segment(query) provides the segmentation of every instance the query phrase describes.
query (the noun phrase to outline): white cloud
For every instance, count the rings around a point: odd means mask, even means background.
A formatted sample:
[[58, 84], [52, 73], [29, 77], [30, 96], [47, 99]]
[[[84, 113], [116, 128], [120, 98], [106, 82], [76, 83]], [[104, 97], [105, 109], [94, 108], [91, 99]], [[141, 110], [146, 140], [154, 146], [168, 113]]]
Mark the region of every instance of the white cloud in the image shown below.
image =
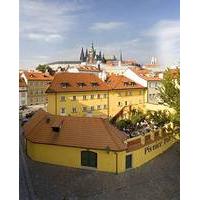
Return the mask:
[[152, 41], [152, 48], [155, 48], [156, 52], [156, 53], [161, 64], [165, 65], [172, 64], [178, 61], [179, 61], [180, 43], [180, 22], [176, 20], [162, 20], [157, 23], [150, 29], [146, 32], [145, 36], [149, 36]]
[[32, 40], [47, 38], [43, 41], [50, 42], [55, 39], [62, 39], [63, 36], [67, 37], [71, 29], [76, 26], [77, 18], [76, 12], [87, 8], [76, 1], [64, 1], [62, 4], [56, 1], [44, 1], [40, 0], [36, 1], [30, 0], [20, 0], [20, 37], [24, 38], [28, 38]]
[[90, 28], [91, 30], [100, 31], [104, 31], [116, 29], [121, 27], [125, 25], [125, 23], [123, 22], [96, 22], [98, 23], [94, 23]]
[[34, 40], [43, 41], [50, 42], [55, 41], [63, 38], [62, 37], [62, 36], [58, 34], [41, 34], [35, 33], [31, 33], [27, 35], [29, 39]]

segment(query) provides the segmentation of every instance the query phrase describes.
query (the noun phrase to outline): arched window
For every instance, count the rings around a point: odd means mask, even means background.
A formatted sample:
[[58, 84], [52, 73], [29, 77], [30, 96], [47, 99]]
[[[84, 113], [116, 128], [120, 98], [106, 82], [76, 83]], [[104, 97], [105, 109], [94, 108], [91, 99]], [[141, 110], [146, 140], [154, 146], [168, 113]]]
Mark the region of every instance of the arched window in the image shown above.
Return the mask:
[[90, 151], [82, 151], [81, 154], [81, 165], [84, 166], [93, 167], [97, 168], [97, 153]]

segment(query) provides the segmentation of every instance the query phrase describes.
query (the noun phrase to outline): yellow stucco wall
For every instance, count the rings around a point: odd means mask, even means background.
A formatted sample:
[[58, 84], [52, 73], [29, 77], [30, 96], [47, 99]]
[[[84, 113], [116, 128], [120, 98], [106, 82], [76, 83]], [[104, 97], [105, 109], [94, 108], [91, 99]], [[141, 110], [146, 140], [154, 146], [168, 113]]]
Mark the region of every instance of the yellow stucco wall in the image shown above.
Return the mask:
[[165, 151], [175, 143], [175, 140], [171, 137], [172, 138], [166, 137], [148, 145], [146, 145], [142, 148], [139, 149], [132, 152], [131, 151], [132, 157], [132, 164], [133, 168], [134, 168], [138, 167], [151, 160], [157, 156]]
[[[89, 168], [87, 167], [81, 166], [81, 151], [86, 150], [81, 148], [68, 147], [52, 145], [38, 144], [27, 141], [27, 153], [30, 157], [32, 159], [36, 161], [53, 164], [71, 167], [80, 168]], [[125, 151], [121, 152], [116, 152], [110, 151], [108, 154], [106, 151], [100, 150], [93, 150], [91, 149], [89, 150], [97, 153], [97, 168], [96, 170], [107, 172], [117, 173], [123, 172], [125, 169]], [[116, 163], [116, 159], [117, 157], [117, 161]]]
[[[83, 111], [83, 107], [87, 107], [87, 110], [91, 110], [91, 106], [94, 106], [94, 111], [92, 111], [92, 116], [99, 116], [104, 115], [109, 116], [113, 116], [117, 113], [122, 109], [122, 107], [126, 105], [125, 102], [127, 102], [127, 105], [143, 106], [146, 100], [146, 90], [144, 89], [134, 89], [130, 90], [114, 90], [107, 92], [109, 91], [99, 91], [81, 92], [75, 93], [71, 92], [65, 93], [59, 93], [55, 94], [49, 93], [48, 96], [48, 106], [47, 108], [49, 113], [53, 114], [57, 114], [60, 115], [61, 109], [65, 107], [66, 111], [65, 115], [78, 116], [87, 116], [87, 113]], [[61, 101], [61, 96], [65, 96], [66, 101]], [[71, 109], [76, 108], [77, 113], [73, 113]], [[99, 100], [97, 97], [98, 93], [99, 95], [100, 93], [101, 97]], [[87, 96], [87, 100], [83, 100], [83, 96]], [[73, 96], [76, 96], [76, 101], [73, 101]], [[91, 99], [91, 95], [94, 95], [94, 99]], [[101, 109], [98, 109], [97, 105], [100, 105]], [[131, 95], [127, 95], [129, 91], [130, 93], [131, 91]], [[106, 98], [104, 98], [104, 94], [106, 94]], [[120, 102], [120, 106], [119, 107], [118, 102]], [[103, 106], [106, 105], [106, 108]]]
[[[127, 105], [136, 105], [134, 106], [144, 105], [145, 101], [145, 90], [143, 89], [134, 89], [130, 90], [113, 90], [109, 92], [109, 114], [110, 116], [114, 116], [116, 114], [125, 106], [127, 101]], [[127, 95], [129, 91], [130, 93], [131, 91], [131, 95]], [[120, 101], [120, 105], [118, 104]]]
[[[108, 104], [108, 91], [92, 91], [90, 92], [81, 92], [77, 93], [71, 92], [66, 93], [48, 94], [48, 111], [52, 114], [56, 114], [60, 115], [61, 113], [61, 108], [65, 108], [66, 112], [65, 115], [78, 116], [87, 116], [87, 112], [83, 112], [83, 107], [87, 107], [87, 111], [91, 110], [91, 106], [94, 106], [94, 111], [92, 111], [92, 116], [95, 116], [104, 115], [108, 116], [108, 108], [107, 110]], [[66, 101], [61, 101], [61, 96], [65, 96]], [[76, 100], [74, 101], [72, 96], [76, 96]], [[96, 98], [98, 94], [100, 94], [100, 98]], [[94, 95], [94, 99], [91, 99], [91, 95]], [[73, 112], [73, 108], [76, 108], [76, 112]], [[86, 100], [83, 99], [83, 96], [86, 96]], [[97, 105], [100, 105], [100, 109], [98, 109]], [[106, 94], [106, 98], [105, 99], [104, 94]], [[106, 108], [104, 108], [104, 105], [106, 105]]]

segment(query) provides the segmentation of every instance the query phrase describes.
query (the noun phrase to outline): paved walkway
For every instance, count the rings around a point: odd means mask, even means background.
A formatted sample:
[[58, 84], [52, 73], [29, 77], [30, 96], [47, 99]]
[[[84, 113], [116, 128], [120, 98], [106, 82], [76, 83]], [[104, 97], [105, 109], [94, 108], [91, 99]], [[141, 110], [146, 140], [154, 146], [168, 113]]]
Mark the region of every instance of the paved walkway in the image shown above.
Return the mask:
[[33, 161], [28, 158], [26, 158], [34, 191], [39, 200], [58, 200], [67, 199], [76, 200], [82, 199], [101, 200], [130, 200], [179, 200], [179, 180], [180, 178], [179, 173], [180, 167], [179, 163], [180, 159], [179, 150], [179, 144], [176, 144], [163, 154], [138, 169], [128, 171], [125, 173], [117, 175], [113, 174], [71, 168], [45, 164]]

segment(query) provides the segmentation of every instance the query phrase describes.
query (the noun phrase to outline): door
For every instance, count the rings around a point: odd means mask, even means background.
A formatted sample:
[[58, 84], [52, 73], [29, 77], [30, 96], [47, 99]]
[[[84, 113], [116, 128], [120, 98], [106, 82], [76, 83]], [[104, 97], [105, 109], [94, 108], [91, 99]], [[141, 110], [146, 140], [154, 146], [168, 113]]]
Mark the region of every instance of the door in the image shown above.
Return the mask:
[[132, 168], [132, 154], [128, 155], [126, 155], [126, 169]]
[[82, 151], [81, 154], [81, 165], [84, 166], [92, 167], [97, 168], [97, 153], [90, 151]]

